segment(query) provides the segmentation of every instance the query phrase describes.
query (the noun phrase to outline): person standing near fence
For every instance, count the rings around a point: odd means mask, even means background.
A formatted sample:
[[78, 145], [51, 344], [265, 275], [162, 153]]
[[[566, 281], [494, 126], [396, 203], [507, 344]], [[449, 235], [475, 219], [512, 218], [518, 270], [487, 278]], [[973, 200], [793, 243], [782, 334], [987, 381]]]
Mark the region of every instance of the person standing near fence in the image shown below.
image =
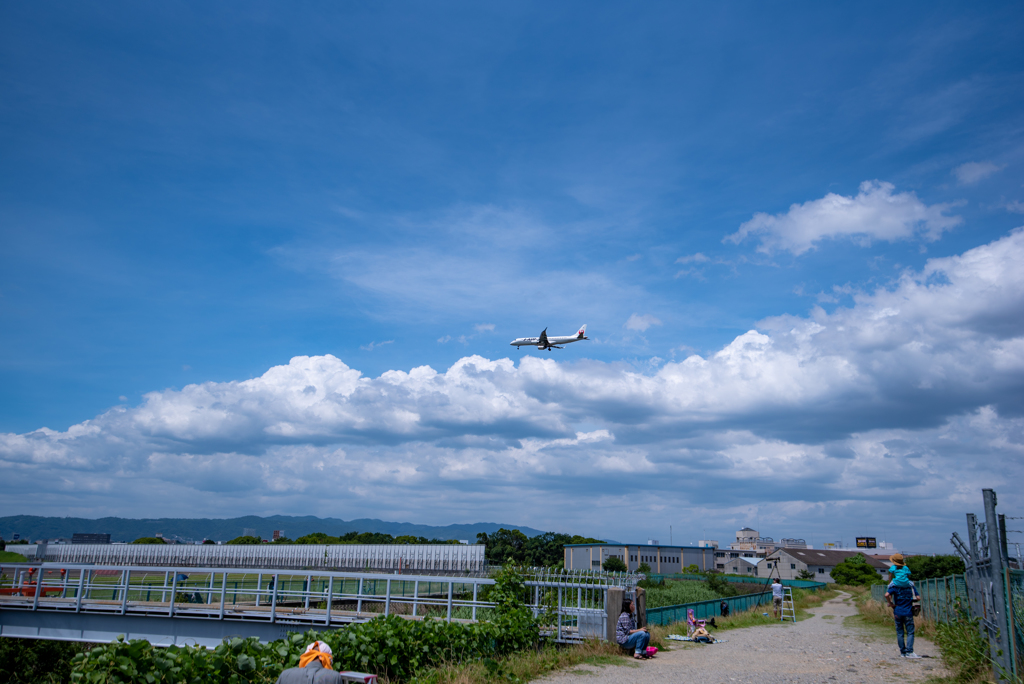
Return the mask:
[[918, 595], [916, 587], [912, 583], [907, 587], [902, 587], [891, 583], [887, 588], [885, 595], [886, 602], [893, 611], [898, 644], [901, 656], [905, 658], [917, 659], [921, 657], [914, 652], [914, 642], [915, 626], [913, 613], [914, 599]]
[[781, 615], [782, 607], [784, 596], [784, 588], [779, 578], [775, 578], [772, 585], [773, 603], [773, 607], [775, 618], [779, 619]]

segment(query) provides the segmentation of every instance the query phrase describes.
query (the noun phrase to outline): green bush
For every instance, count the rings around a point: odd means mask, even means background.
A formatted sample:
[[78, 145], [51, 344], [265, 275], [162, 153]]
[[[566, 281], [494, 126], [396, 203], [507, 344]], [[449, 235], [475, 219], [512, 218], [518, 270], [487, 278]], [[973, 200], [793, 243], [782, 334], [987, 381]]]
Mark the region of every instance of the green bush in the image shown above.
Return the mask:
[[705, 575], [708, 588], [721, 598], [738, 595], [739, 591], [733, 584], [718, 573], [708, 571]]
[[611, 572], [627, 572], [628, 569], [624, 561], [617, 557], [613, 556], [605, 560], [601, 567], [606, 571]]
[[165, 544], [166, 542], [163, 538], [155, 537], [143, 537], [137, 539], [132, 542], [134, 544]]
[[62, 642], [4, 637], [0, 639], [0, 681], [11, 684], [48, 684], [68, 681], [71, 671], [72, 659], [88, 645], [71, 642]]
[[881, 578], [873, 566], [869, 565], [862, 553], [847, 558], [832, 569], [830, 575], [836, 583], [855, 586], [862, 585], [869, 585], [880, 582]]

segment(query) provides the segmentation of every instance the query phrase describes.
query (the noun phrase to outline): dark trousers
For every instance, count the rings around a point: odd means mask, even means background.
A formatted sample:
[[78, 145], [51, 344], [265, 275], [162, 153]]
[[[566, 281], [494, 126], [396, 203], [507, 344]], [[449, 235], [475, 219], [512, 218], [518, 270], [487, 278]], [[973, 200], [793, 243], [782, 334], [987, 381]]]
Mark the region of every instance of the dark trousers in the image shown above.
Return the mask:
[[[907, 616], [894, 616], [898, 645], [902, 656], [913, 652], [914, 643], [915, 625], [913, 615]], [[904, 639], [904, 631], [906, 634], [906, 642]]]

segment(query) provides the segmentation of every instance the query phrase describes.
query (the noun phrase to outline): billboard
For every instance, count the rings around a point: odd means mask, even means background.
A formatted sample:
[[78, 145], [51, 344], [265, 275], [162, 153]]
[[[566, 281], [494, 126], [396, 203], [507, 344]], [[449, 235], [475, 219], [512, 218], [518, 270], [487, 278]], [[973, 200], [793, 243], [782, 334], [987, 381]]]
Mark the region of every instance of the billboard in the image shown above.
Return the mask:
[[877, 548], [876, 538], [872, 537], [856, 537], [856, 548]]

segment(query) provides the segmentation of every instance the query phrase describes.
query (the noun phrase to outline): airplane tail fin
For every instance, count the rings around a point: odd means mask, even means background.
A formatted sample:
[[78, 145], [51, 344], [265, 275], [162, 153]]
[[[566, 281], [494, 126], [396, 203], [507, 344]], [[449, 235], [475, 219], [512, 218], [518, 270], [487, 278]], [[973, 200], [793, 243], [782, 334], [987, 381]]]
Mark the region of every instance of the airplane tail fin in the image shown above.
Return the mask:
[[577, 334], [577, 339], [586, 339], [585, 334], [587, 326], [585, 323], [579, 330]]

